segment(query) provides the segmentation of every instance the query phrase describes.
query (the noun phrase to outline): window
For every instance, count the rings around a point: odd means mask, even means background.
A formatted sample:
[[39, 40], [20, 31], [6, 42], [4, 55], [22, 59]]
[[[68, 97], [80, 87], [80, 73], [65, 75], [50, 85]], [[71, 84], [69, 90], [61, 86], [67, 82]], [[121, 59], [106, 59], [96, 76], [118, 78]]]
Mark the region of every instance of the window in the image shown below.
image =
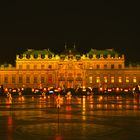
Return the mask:
[[97, 65], [97, 69], [100, 69], [100, 65]]
[[118, 68], [121, 69], [122, 67], [121, 63], [120, 65], [119, 63]]
[[114, 83], [114, 77], [112, 75], [111, 79], [111, 83]]
[[74, 74], [70, 73], [68, 75], [69, 77], [73, 77], [71, 76]]
[[74, 56], [70, 55], [69, 54], [68, 59], [73, 59], [73, 57]]
[[51, 69], [52, 67], [52, 65], [48, 65], [48, 68]]
[[52, 83], [52, 75], [50, 73], [48, 76], [48, 82], [51, 83]]
[[8, 76], [5, 76], [4, 79], [4, 83], [8, 83]]
[[34, 81], [32, 82], [37, 83], [37, 77], [34, 77]]
[[50, 55], [49, 53], [48, 58], [51, 59], [52, 57], [51, 53]]
[[81, 59], [81, 56], [76, 56], [76, 59], [79, 60]]
[[81, 63], [79, 63], [79, 68], [82, 68], [83, 66], [83, 64]]
[[129, 83], [129, 77], [126, 77], [125, 79], [126, 83]]
[[107, 76], [104, 77], [104, 82], [107, 83]]
[[41, 58], [44, 59], [45, 58], [45, 54], [41, 54]]
[[91, 75], [89, 78], [89, 83], [93, 83], [92, 82], [93, 77]]
[[107, 64], [105, 64], [104, 67], [104, 69], [107, 69]]
[[30, 65], [26, 65], [26, 69], [30, 70], [28, 69], [30, 69]]
[[45, 78], [43, 77], [41, 77], [41, 83], [45, 83]]
[[114, 69], [114, 64], [111, 64], [111, 69]]
[[96, 83], [100, 83], [100, 77], [96, 77]]
[[60, 56], [60, 59], [63, 60], [65, 59], [65, 56]]
[[61, 73], [59, 74], [61, 78], [62, 77], [64, 76], [64, 73]]
[[89, 69], [93, 69], [93, 68], [90, 64]]
[[93, 56], [91, 53], [89, 56], [90, 59], [94, 57]]
[[62, 66], [62, 64], [60, 62], [58, 65], [58, 68], [61, 68]]
[[30, 55], [28, 53], [26, 56], [27, 59], [30, 59]]
[[46, 67], [43, 65], [41, 65], [41, 69], [44, 69]]
[[16, 83], [16, 77], [14, 76], [12, 76], [12, 83]]
[[26, 78], [26, 83], [30, 83], [30, 77], [28, 75]]
[[34, 70], [38, 69], [37, 68], [37, 65], [34, 65]]
[[23, 79], [21, 75], [19, 78], [19, 83], [22, 83], [23, 81]]
[[38, 54], [34, 54], [34, 57], [35, 59], [38, 58]]
[[121, 83], [122, 83], [122, 77], [118, 77], [118, 82]]
[[78, 72], [77, 77], [81, 77], [82, 75], [83, 74], [79, 73]]
[[22, 65], [19, 65], [19, 69], [22, 69]]
[[136, 77], [133, 77], [133, 83], [136, 83], [137, 81]]

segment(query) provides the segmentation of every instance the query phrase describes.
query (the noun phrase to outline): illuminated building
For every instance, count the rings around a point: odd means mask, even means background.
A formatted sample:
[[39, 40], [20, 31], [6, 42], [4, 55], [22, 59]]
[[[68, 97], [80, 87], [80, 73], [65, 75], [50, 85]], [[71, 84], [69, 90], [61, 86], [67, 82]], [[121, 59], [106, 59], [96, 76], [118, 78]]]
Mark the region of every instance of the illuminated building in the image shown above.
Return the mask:
[[73, 49], [69, 49], [65, 48], [64, 52], [58, 55], [52, 52], [48, 49], [42, 50], [37, 50], [29, 49], [22, 54], [16, 56], [16, 63], [15, 67], [9, 64], [8, 66], [1, 65], [0, 70], [0, 84], [7, 88], [28, 87], [35, 88], [35, 87], [39, 88], [46, 87], [61, 87], [74, 88], [83, 86], [86, 87], [100, 87], [104, 88], [121, 87], [133, 87], [140, 83], [140, 66], [131, 66], [125, 67], [125, 59], [123, 54], [119, 54], [112, 49], [100, 50], [92, 49], [87, 53], [82, 55], [76, 51], [75, 46]]

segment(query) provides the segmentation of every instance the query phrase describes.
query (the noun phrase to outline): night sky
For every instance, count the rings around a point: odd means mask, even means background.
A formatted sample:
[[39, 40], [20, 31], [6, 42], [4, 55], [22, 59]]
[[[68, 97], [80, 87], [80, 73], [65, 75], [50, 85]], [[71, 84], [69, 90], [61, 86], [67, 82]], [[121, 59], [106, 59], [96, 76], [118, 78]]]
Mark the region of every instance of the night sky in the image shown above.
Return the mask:
[[140, 61], [140, 20], [139, 3], [134, 1], [127, 1], [119, 0], [115, 1], [95, 0], [87, 1], [89, 0], [45, 0], [45, 2], [41, 1], [27, 0], [16, 0], [18, 1], [10, 0], [5, 0], [2, 4], [0, 1], [0, 63], [14, 63], [16, 54], [22, 53], [28, 49], [45, 49], [49, 48], [56, 53], [60, 53], [64, 48], [65, 42], [68, 47], [72, 47], [74, 43], [77, 47], [77, 50], [84, 53], [88, 52], [91, 48], [96, 49], [106, 49], [113, 48], [117, 51], [126, 55], [127, 61], [136, 62]]

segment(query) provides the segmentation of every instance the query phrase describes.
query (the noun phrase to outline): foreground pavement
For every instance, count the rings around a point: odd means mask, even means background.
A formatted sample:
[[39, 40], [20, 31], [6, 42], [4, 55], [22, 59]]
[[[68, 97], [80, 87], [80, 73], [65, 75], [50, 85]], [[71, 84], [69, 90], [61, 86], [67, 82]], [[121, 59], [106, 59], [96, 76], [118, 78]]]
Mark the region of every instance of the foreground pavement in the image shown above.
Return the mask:
[[29, 96], [16, 96], [11, 99], [4, 97], [0, 97], [0, 140], [54, 140], [116, 140], [140, 140], [140, 97], [120, 96], [103, 96], [73, 97], [69, 99], [65, 97], [61, 98], [61, 103], [59, 109], [56, 102], [57, 97], [49, 96], [43, 98], [39, 96], [35, 97]]

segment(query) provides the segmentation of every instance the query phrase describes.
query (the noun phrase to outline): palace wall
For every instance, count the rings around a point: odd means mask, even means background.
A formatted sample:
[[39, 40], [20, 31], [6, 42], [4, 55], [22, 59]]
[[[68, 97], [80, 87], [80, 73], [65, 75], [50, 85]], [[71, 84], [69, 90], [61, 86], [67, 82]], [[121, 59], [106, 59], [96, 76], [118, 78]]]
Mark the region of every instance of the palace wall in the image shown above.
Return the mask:
[[35, 50], [28, 50], [24, 53], [21, 55], [23, 56], [17, 55], [16, 60], [16, 66], [14, 67], [9, 64], [8, 66], [0, 65], [0, 84], [8, 88], [14, 88], [29, 87], [34, 88], [51, 87], [49, 86], [56, 87], [63, 87], [74, 88], [82, 86], [89, 87], [104, 87], [102, 88], [111, 87], [133, 87], [140, 83], [140, 66], [132, 67], [133, 66], [127, 67], [125, 65], [125, 60], [124, 55], [120, 55], [112, 50], [99, 51], [91, 49], [90, 53], [79, 55], [81, 54], [76, 54], [70, 50], [67, 51], [68, 53], [56, 55], [48, 50], [37, 51]]

